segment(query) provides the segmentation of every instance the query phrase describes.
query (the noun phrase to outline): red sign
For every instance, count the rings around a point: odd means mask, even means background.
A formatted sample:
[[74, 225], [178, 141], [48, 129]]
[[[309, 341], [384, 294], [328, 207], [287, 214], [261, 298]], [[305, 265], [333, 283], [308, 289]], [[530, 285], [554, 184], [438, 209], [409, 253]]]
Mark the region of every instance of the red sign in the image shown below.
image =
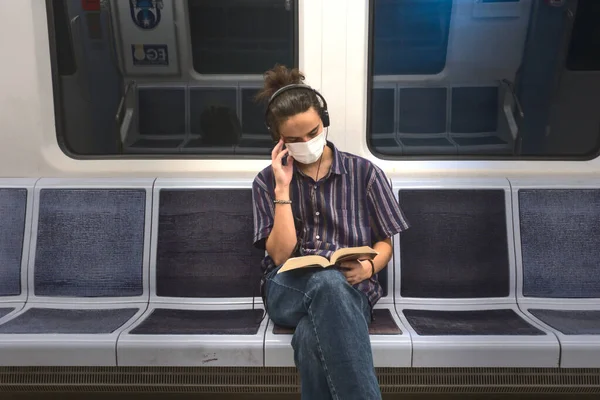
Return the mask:
[[82, 0], [82, 9], [85, 11], [100, 11], [101, 9], [100, 0]]

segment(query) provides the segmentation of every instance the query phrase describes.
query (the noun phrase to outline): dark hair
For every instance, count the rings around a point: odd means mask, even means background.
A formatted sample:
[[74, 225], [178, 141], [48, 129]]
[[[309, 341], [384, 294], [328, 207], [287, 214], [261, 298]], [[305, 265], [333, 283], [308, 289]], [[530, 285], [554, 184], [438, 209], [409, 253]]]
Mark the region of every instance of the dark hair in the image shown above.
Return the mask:
[[[312, 106], [319, 114], [323, 107], [317, 96], [313, 90], [306, 88], [297, 88], [295, 89], [286, 91], [275, 98], [266, 114], [266, 123], [271, 129], [271, 134], [274, 140], [280, 140], [279, 128], [283, 122], [294, 115], [308, 111]], [[290, 69], [282, 65], [277, 64], [274, 68], [265, 72], [264, 77], [264, 86], [256, 96], [256, 100], [262, 101], [267, 105], [272, 95], [278, 90], [285, 86], [293, 84], [304, 84], [305, 75], [296, 68]]]

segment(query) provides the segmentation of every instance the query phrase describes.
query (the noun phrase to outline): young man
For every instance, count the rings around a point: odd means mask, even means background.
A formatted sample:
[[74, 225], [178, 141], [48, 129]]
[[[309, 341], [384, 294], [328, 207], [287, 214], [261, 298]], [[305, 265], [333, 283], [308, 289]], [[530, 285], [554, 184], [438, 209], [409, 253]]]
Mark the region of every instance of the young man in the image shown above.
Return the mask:
[[[264, 275], [260, 285], [265, 305], [270, 317], [276, 324], [295, 328], [292, 343], [296, 365], [300, 372], [302, 399], [382, 399], [375, 373], [368, 330], [372, 309], [383, 293], [376, 274], [386, 266], [392, 255], [391, 237], [409, 226], [382, 171], [366, 159], [340, 151], [326, 139], [325, 131], [329, 125], [326, 101], [316, 91], [303, 84], [304, 76], [297, 70], [278, 66], [265, 74], [265, 86], [257, 98], [268, 99], [266, 122], [274, 139], [278, 141], [272, 152], [272, 164], [257, 175], [253, 183], [255, 245], [268, 253], [263, 262]], [[276, 273], [279, 267], [290, 257], [317, 254], [328, 258], [337, 248], [369, 245], [380, 253], [372, 260], [342, 262], [339, 268], [308, 268]]]

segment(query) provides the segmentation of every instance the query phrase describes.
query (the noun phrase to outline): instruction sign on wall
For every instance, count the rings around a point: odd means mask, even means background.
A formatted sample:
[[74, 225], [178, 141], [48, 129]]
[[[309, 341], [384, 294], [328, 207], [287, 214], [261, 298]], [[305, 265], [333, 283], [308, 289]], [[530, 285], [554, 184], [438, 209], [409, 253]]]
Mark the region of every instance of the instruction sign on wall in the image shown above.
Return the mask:
[[116, 13], [118, 32], [116, 32], [122, 51], [125, 74], [130, 75], [173, 75], [179, 73], [178, 53], [174, 20], [175, 16], [172, 0], [112, 0], [112, 6]]

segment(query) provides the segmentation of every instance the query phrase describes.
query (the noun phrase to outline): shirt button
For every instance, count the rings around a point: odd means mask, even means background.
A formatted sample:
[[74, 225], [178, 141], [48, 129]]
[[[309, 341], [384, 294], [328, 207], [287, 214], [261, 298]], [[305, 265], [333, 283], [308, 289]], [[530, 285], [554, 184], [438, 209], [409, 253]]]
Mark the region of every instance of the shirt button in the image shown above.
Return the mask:
[[320, 215], [320, 212], [317, 211], [315, 214], [318, 216]]
[[319, 240], [320, 238], [320, 236], [318, 235], [316, 235], [316, 239]]
[[317, 189], [319, 187], [316, 185], [315, 184], [314, 189]]

